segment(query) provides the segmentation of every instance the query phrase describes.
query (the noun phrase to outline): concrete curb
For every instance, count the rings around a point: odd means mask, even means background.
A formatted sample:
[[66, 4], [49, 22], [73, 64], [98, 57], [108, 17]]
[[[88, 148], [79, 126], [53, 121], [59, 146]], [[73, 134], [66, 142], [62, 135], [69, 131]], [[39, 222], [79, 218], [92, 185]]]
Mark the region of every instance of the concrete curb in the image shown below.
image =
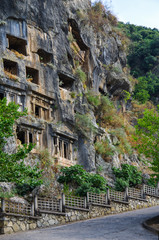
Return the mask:
[[159, 229], [157, 229], [151, 226], [152, 224], [159, 223], [159, 215], [158, 215], [154, 217], [145, 221], [142, 223], [143, 227], [149, 230], [155, 234], [157, 234], [159, 237]]

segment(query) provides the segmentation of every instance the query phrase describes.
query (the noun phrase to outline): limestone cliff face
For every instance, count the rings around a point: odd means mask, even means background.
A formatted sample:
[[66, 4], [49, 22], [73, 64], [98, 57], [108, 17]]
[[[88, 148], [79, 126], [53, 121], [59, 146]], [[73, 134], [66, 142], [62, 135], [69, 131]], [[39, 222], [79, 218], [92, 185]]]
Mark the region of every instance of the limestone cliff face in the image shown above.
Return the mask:
[[[19, 104], [21, 109], [28, 108], [28, 116], [18, 121], [16, 133], [17, 137], [17, 144], [24, 143], [35, 142], [39, 148], [48, 148], [50, 153], [55, 159], [55, 163], [67, 166], [78, 163], [83, 164], [88, 171], [95, 171], [97, 167], [102, 165], [105, 176], [111, 174], [111, 164], [114, 164], [113, 157], [111, 163], [107, 163], [95, 152], [94, 143], [97, 131], [99, 135], [107, 134], [104, 129], [100, 129], [96, 123], [94, 113], [88, 103], [85, 95], [89, 88], [98, 93], [120, 100], [121, 105], [123, 100], [123, 89], [131, 93], [131, 85], [122, 69], [126, 66], [126, 55], [123, 50], [120, 38], [113, 30], [109, 23], [105, 25], [102, 32], [94, 29], [89, 23], [87, 11], [91, 8], [90, 0], [1, 0], [0, 10], [0, 98], [6, 96], [9, 101], [14, 101]], [[89, 113], [92, 119], [92, 123], [97, 130], [95, 134], [91, 134], [87, 140], [76, 126], [75, 121], [75, 114], [79, 113], [85, 115]], [[80, 79], [78, 70], [86, 73], [87, 78], [84, 84]]]

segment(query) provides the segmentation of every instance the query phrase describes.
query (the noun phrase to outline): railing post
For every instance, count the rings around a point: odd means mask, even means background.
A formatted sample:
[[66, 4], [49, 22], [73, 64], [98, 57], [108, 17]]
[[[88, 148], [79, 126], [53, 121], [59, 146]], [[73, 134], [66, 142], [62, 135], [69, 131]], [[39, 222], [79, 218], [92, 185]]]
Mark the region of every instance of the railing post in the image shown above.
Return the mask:
[[65, 195], [66, 194], [62, 193], [62, 211], [64, 211], [65, 207]]
[[84, 208], [87, 208], [87, 199], [88, 198], [84, 197]]
[[31, 206], [31, 215], [34, 216], [35, 214], [35, 206], [34, 201], [33, 199]]
[[125, 190], [124, 200], [127, 202], [128, 202], [128, 187], [126, 187]]
[[89, 192], [87, 192], [87, 203], [89, 203]]
[[1, 205], [2, 213], [6, 212], [5, 211], [5, 199], [3, 198], [1, 198]]
[[145, 193], [145, 184], [142, 185], [141, 194], [141, 196], [144, 200], [146, 198]]
[[59, 209], [61, 213], [63, 210], [62, 199], [60, 199], [59, 202], [60, 208]]
[[108, 187], [107, 189], [107, 195], [106, 193], [107, 199], [107, 203], [110, 204], [110, 192]]
[[159, 194], [159, 182], [157, 182], [156, 193], [157, 197]]
[[35, 214], [38, 210], [38, 196], [36, 194], [34, 197], [34, 204]]

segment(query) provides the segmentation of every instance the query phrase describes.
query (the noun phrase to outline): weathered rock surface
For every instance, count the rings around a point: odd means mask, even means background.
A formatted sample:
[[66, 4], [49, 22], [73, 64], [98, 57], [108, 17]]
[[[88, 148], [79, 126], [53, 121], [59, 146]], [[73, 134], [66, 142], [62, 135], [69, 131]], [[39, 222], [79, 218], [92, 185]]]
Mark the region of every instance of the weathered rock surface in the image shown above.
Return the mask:
[[[98, 167], [102, 165], [103, 169], [103, 175], [108, 177], [112, 176], [111, 168], [115, 161], [116, 166], [121, 164], [117, 156], [113, 158], [111, 163], [106, 163], [101, 157], [97, 155], [94, 147], [95, 135], [90, 138], [86, 141], [85, 137], [76, 129], [75, 118], [76, 112], [85, 115], [89, 113], [93, 114], [85, 96], [86, 91], [85, 88], [92, 89], [96, 92], [113, 97], [123, 98], [123, 90], [131, 92], [131, 85], [122, 69], [126, 66], [126, 55], [122, 49], [122, 44], [120, 38], [113, 30], [109, 23], [104, 26], [104, 34], [99, 31], [94, 31], [93, 27], [89, 25], [87, 10], [91, 8], [90, 0], [66, 0], [68, 1], [56, 0], [21, 0], [1, 0], [0, 11], [0, 93], [7, 97], [8, 101], [13, 100], [12, 95], [21, 108], [28, 107], [29, 116], [17, 122], [16, 136], [22, 143], [35, 142], [39, 148], [48, 148], [50, 153], [55, 159], [59, 165], [69, 166], [78, 163], [82, 164], [89, 171], [95, 172]], [[76, 73], [77, 61], [80, 66], [87, 76], [86, 86], [81, 82]], [[14, 149], [19, 143], [12, 139], [9, 145]], [[93, 115], [92, 122], [96, 128], [98, 128]], [[117, 144], [118, 140], [114, 138], [112, 144]], [[74, 40], [68, 38], [72, 33]], [[9, 146], [5, 149], [10, 152]]]

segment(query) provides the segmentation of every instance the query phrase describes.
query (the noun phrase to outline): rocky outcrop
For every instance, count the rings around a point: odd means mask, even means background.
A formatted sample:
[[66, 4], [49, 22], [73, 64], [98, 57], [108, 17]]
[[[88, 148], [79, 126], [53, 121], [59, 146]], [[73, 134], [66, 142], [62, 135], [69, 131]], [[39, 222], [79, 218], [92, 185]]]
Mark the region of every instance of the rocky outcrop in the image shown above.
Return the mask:
[[[48, 148], [51, 155], [55, 160], [56, 164], [68, 166], [78, 163], [82, 164], [88, 171], [96, 171], [99, 166], [103, 166], [103, 174], [108, 178], [112, 176], [111, 169], [113, 162], [107, 163], [96, 152], [94, 146], [95, 138], [99, 129], [95, 121], [95, 117], [91, 107], [86, 98], [86, 92], [91, 89], [98, 94], [108, 95], [113, 98], [123, 99], [123, 89], [131, 93], [131, 85], [123, 70], [126, 65], [126, 55], [123, 50], [120, 38], [115, 32], [109, 23], [104, 25], [102, 31], [95, 30], [90, 24], [88, 13], [91, 7], [90, 0], [69, 0], [65, 1], [49, 0], [20, 1], [16, 0], [1, 0], [0, 11], [0, 98], [6, 96], [9, 101], [14, 101], [20, 105], [21, 111], [27, 106], [29, 115], [17, 122], [16, 137], [22, 143], [27, 143], [32, 142], [37, 144], [38, 148]], [[88, 140], [76, 127], [76, 113], [85, 115], [89, 114], [92, 115], [92, 123], [97, 131]], [[14, 146], [20, 144], [12, 142]]]

